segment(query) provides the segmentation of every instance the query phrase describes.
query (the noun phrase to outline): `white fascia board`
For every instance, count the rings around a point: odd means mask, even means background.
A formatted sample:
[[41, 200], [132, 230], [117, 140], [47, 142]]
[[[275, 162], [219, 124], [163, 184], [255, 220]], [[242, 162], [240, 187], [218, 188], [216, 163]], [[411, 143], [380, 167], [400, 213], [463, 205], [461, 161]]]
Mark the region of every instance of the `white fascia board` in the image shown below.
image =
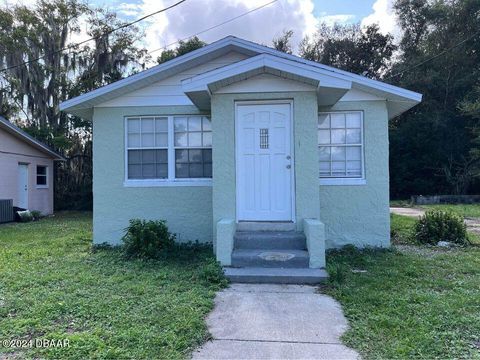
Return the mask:
[[228, 37], [179, 57], [136, 74], [84, 94], [63, 102], [59, 106], [60, 111], [64, 111], [75, 107], [79, 105], [90, 101], [96, 98], [111, 92], [130, 85], [163, 71], [169, 70], [203, 55], [213, 52], [223, 47], [230, 45], [233, 39]]
[[422, 95], [418, 93], [395, 86], [361, 76], [301, 58], [293, 55], [284, 53], [274, 49], [232, 36], [229, 36], [211, 44], [164, 63], [156, 66], [124, 79], [92, 91], [61, 103], [60, 110], [63, 111], [80, 107], [85, 108], [94, 106], [94, 100], [97, 98], [144, 81], [148, 78], [162, 72], [170, 70], [175, 72], [175, 68], [179, 67], [197, 58], [214, 52], [224, 48], [230, 50], [234, 50], [260, 54], [268, 54], [278, 60], [282, 59], [304, 65], [321, 72], [334, 78], [350, 81], [361, 86], [399, 96], [417, 103], [421, 101]]
[[330, 74], [325, 74], [324, 70], [312, 68], [311, 66], [295, 63], [289, 60], [283, 59], [267, 54], [261, 54], [248, 59], [213, 70], [182, 81], [182, 87], [185, 92], [198, 91], [207, 87], [216, 82], [261, 68], [265, 69], [269, 68], [281, 71], [317, 81], [320, 86], [345, 89], [350, 89], [352, 84], [351, 82], [343, 76], [333, 76]]
[[239, 38], [235, 38], [237, 44], [241, 44], [242, 46], [249, 47], [251, 50], [264, 53], [268, 53], [281, 58], [287, 59], [309, 65], [318, 68], [320, 68], [338, 75], [342, 75], [350, 78], [355, 83], [369, 87], [401, 96], [412, 100], [418, 102], [422, 101], [422, 94], [389, 84], [376, 80], [335, 68], [322, 64], [301, 58], [297, 56], [289, 54]]

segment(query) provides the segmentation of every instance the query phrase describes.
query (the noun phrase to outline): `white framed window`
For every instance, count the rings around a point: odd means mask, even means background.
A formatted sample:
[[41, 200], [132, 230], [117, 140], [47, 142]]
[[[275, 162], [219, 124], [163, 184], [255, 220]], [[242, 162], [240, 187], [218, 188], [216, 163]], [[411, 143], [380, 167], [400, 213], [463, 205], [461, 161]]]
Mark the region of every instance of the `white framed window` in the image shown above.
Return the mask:
[[212, 157], [211, 153], [212, 143], [211, 123], [209, 117], [196, 115], [184, 115], [182, 116], [133, 116], [125, 118], [126, 163], [125, 178], [125, 186], [132, 186], [206, 185], [212, 176]]
[[319, 167], [319, 176], [321, 183], [330, 184], [359, 184], [364, 183], [364, 159], [363, 112], [359, 111], [349, 111], [345, 112], [336, 112], [320, 113], [318, 117], [318, 145]]
[[168, 117], [133, 117], [127, 119], [127, 179], [166, 179], [168, 176]]
[[175, 158], [175, 176], [177, 179], [182, 178], [212, 178], [212, 138], [211, 121], [206, 117], [190, 116], [188, 117], [174, 117], [174, 136]]
[[47, 188], [48, 186], [48, 167], [46, 166], [41, 165], [37, 165], [36, 170], [36, 184], [37, 188]]

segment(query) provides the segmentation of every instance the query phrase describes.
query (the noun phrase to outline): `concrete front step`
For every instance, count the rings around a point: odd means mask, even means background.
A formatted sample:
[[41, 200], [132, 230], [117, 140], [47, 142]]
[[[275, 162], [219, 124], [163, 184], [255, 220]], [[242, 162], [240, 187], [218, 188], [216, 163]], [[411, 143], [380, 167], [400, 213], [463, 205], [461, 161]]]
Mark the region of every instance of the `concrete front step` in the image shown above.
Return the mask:
[[316, 284], [324, 282], [328, 279], [328, 273], [323, 269], [299, 268], [262, 268], [252, 267], [238, 268], [226, 267], [224, 270], [226, 276], [231, 282], [238, 283], [261, 283], [284, 284]]
[[280, 249], [269, 250], [261, 249], [235, 249], [232, 254], [232, 267], [256, 267], [279, 268], [308, 268], [309, 264], [309, 256], [308, 251], [302, 250]]
[[258, 222], [242, 221], [237, 224], [236, 229], [239, 231], [295, 231], [296, 227], [295, 223], [291, 222]]
[[306, 250], [306, 239], [303, 232], [289, 231], [237, 231], [234, 236], [234, 249], [245, 249], [280, 250], [284, 249], [293, 250]]

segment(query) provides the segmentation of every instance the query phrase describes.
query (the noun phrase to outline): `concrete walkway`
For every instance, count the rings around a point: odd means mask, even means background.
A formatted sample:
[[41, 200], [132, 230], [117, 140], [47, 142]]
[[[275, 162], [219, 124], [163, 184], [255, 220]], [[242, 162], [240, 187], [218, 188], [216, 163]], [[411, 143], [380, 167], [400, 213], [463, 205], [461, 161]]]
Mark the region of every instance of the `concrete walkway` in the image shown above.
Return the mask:
[[192, 354], [194, 359], [359, 359], [358, 353], [342, 344], [340, 338], [348, 326], [339, 304], [329, 296], [316, 293], [316, 288], [311, 286], [255, 284], [233, 284], [230, 288], [218, 293], [215, 299], [215, 307], [206, 320], [213, 339]]

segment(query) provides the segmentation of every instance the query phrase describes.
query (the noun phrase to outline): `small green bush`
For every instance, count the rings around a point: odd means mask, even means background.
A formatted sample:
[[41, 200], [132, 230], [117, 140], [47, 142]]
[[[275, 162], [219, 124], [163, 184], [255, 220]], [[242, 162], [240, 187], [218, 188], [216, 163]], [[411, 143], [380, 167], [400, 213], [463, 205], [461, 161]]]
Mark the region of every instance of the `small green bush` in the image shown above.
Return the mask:
[[173, 248], [175, 240], [175, 235], [170, 233], [165, 220], [152, 220], [148, 221], [139, 219], [131, 219], [129, 225], [125, 230], [125, 234], [122, 238], [124, 245], [124, 249], [125, 255], [129, 258], [156, 259], [164, 255], [166, 251]]
[[227, 279], [226, 279], [221, 266], [217, 261], [211, 260], [201, 269], [199, 274], [199, 278], [204, 281], [211, 284], [216, 284], [222, 286], [226, 286], [228, 283]]
[[328, 281], [330, 285], [337, 286], [341, 285], [346, 282], [347, 275], [349, 271], [349, 267], [346, 264], [342, 263], [333, 263], [331, 264], [327, 263], [327, 267], [326, 268], [329, 276]]
[[32, 210], [31, 213], [33, 217], [33, 218], [35, 221], [40, 219], [41, 217], [42, 219], [42, 215], [41, 211], [36, 210]]
[[417, 220], [414, 226], [414, 236], [417, 241], [422, 244], [430, 244], [434, 245], [441, 241], [445, 241], [455, 243], [461, 245], [468, 245], [468, 240], [466, 228], [463, 217], [448, 211], [432, 210], [427, 212]]

